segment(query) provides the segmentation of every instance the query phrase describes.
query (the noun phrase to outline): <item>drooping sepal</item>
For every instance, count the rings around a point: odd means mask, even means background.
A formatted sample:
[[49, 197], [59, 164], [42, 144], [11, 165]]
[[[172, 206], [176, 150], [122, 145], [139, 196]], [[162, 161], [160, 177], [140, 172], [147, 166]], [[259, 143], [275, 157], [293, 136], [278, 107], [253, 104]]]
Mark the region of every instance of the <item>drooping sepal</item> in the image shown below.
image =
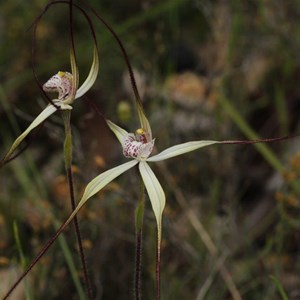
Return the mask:
[[9, 159], [20, 144], [27, 136], [31, 131], [43, 122], [51, 115], [56, 111], [57, 111], [57, 108], [56, 107], [52, 105], [48, 105], [34, 120], [28, 127], [14, 142], [10, 149], [6, 155], [4, 159], [4, 161]]
[[165, 198], [165, 194], [157, 178], [149, 166], [146, 161], [141, 161], [139, 164], [139, 170], [146, 188], [152, 207], [156, 220], [157, 224], [158, 234], [158, 244], [159, 246], [161, 242], [162, 232], [161, 234], [162, 228], [162, 215], [165, 205], [166, 200]]
[[136, 165], [139, 161], [132, 160], [130, 161], [125, 163], [109, 170], [108, 170], [94, 178], [86, 187], [82, 197], [72, 215], [72, 219], [74, 216], [87, 201], [90, 198], [100, 191], [103, 188], [113, 180], [120, 175]]

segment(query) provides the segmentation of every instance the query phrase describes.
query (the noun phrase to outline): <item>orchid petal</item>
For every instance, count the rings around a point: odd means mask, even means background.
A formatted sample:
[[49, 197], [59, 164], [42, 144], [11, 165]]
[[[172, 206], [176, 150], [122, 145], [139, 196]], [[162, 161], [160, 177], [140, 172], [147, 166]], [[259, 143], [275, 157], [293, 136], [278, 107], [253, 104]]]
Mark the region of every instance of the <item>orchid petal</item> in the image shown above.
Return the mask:
[[8, 159], [13, 153], [19, 145], [31, 131], [39, 125], [44, 121], [58, 109], [53, 105], [48, 105], [34, 120], [24, 132], [16, 139], [8, 152], [5, 157], [4, 160]]
[[155, 162], [164, 160], [177, 156], [196, 150], [203, 147], [215, 144], [220, 143], [219, 141], [213, 141], [205, 140], [203, 141], [194, 141], [176, 145], [166, 149], [158, 154], [151, 157], [146, 160], [148, 161]]
[[84, 95], [92, 86], [96, 80], [98, 74], [99, 68], [99, 63], [98, 52], [96, 47], [94, 47], [93, 62], [88, 76], [84, 82], [81, 86], [77, 91], [75, 98], [76, 99]]
[[103, 173], [96, 177], [87, 185], [82, 197], [76, 209], [77, 211], [84, 205], [87, 200], [97, 193], [108, 184], [117, 177], [126, 171], [134, 166], [139, 162], [135, 160], [131, 160], [131, 161], [125, 163], [121, 165], [111, 169]]
[[152, 133], [151, 129], [150, 124], [146, 116], [145, 115], [143, 108], [140, 103], [137, 103], [137, 110], [141, 126], [141, 128], [142, 128], [146, 131], [148, 135], [147, 140], [148, 142], [152, 140]]
[[76, 92], [78, 87], [79, 81], [79, 74], [77, 65], [76, 58], [73, 48], [71, 48], [70, 51], [70, 56], [71, 72], [73, 76], [72, 83], [72, 85], [73, 89], [71, 98], [72, 100], [73, 101], [77, 92]]
[[109, 120], [106, 120], [107, 123], [110, 128], [116, 136], [120, 143], [123, 145], [123, 139], [127, 137], [129, 133], [125, 130]]
[[78, 212], [79, 212], [82, 207], [87, 201], [87, 200], [98, 192], [113, 180], [120, 175], [137, 164], [139, 162], [135, 160], [131, 160], [131, 161], [125, 163], [121, 165], [107, 171], [106, 171], [93, 179], [87, 186], [81, 199], [76, 207], [72, 212], [72, 213], [63, 225], [62, 224], [61, 230], [64, 230], [67, 226], [73, 219]]
[[158, 245], [160, 245], [161, 239], [162, 217], [163, 210], [165, 206], [165, 195], [163, 190], [158, 180], [153, 172], [149, 166], [145, 161], [141, 161], [139, 164], [139, 169], [149, 197], [156, 220], [157, 224], [158, 234]]

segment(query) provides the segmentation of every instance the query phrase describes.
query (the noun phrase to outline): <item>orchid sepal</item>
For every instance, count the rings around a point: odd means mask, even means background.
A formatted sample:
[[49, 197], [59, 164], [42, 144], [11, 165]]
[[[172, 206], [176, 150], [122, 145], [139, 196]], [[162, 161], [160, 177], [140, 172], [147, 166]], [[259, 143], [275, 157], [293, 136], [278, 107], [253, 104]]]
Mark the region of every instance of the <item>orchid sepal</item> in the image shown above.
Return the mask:
[[179, 144], [168, 148], [161, 152], [160, 153], [148, 158], [147, 161], [150, 162], [156, 162], [168, 159], [177, 156], [190, 152], [194, 151], [200, 148], [215, 144], [222, 143], [218, 141], [206, 140], [202, 140], [204, 141], [195, 141]]
[[72, 92], [69, 98], [65, 100], [65, 103], [70, 104], [72, 104], [75, 99], [77, 92], [77, 91], [79, 84], [79, 73], [77, 65], [75, 53], [73, 48], [71, 46], [70, 53], [70, 61], [72, 77]]
[[86, 186], [85, 190], [81, 199], [74, 210], [73, 209], [72, 213], [63, 225], [62, 229], [63, 228], [67, 227], [67, 225], [71, 222], [82, 207], [88, 200], [102, 189], [117, 177], [119, 176], [128, 170], [134, 167], [138, 162], [139, 161], [132, 160], [130, 161], [125, 163], [102, 173], [96, 177]]
[[10, 158], [10, 157], [19, 145], [26, 137], [31, 131], [42, 123], [50, 116], [55, 112], [57, 111], [57, 108], [53, 105], [50, 104], [38, 115], [23, 133], [16, 139], [11, 147], [5, 156], [4, 160], [6, 160]]
[[124, 138], [126, 138], [126, 135], [127, 137], [129, 133], [124, 129], [114, 123], [109, 120], [106, 120], [107, 124], [111, 130], [115, 135], [121, 144], [122, 146]]
[[76, 99], [83, 96], [92, 86], [95, 82], [98, 74], [99, 68], [99, 60], [97, 47], [94, 47], [93, 58], [93, 62], [89, 73], [87, 78], [86, 79], [77, 91], [75, 96], [75, 100]]
[[137, 110], [141, 126], [141, 128], [145, 130], [146, 131], [148, 136], [147, 135], [147, 140], [148, 142], [152, 140], [152, 132], [150, 124], [146, 116], [142, 107], [138, 102], [137, 104]]
[[108, 170], [102, 173], [89, 182], [85, 189], [82, 197], [70, 216], [64, 224], [64, 226], [67, 226], [72, 220], [82, 207], [88, 200], [102, 189], [107, 185], [113, 180], [128, 170], [134, 167], [138, 162], [139, 161], [133, 160], [130, 161], [123, 164]]
[[79, 203], [78, 204], [79, 208], [83, 206], [87, 200], [97, 193], [108, 184], [117, 177], [131, 168], [135, 166], [138, 162], [139, 161], [132, 160], [123, 164], [108, 170], [102, 173], [96, 177], [91, 181], [89, 183], [86, 187], [82, 197]]
[[139, 170], [146, 188], [152, 207], [156, 220], [157, 224], [158, 236], [158, 241], [159, 241], [158, 245], [160, 245], [162, 228], [162, 215], [165, 205], [166, 200], [165, 198], [165, 194], [157, 178], [152, 170], [149, 166], [146, 161], [141, 161], [139, 164]]

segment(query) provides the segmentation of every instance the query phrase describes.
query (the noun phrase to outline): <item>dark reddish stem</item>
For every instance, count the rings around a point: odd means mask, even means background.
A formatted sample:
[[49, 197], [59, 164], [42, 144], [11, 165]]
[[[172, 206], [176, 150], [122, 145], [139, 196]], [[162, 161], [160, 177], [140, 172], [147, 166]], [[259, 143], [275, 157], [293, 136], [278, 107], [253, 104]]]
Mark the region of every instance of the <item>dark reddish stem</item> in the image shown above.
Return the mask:
[[[58, 109], [60, 108], [57, 105], [53, 103], [52, 99], [47, 95], [43, 89], [42, 85], [39, 80], [36, 72], [35, 63], [36, 36], [36, 32], [38, 24], [44, 15], [52, 5], [59, 4], [65, 4], [70, 5], [70, 8], [74, 6], [75, 7], [80, 11], [87, 21], [91, 31], [94, 41], [96, 48], [97, 46], [98, 49], [96, 36], [94, 28], [90, 18], [86, 12], [79, 6], [75, 4], [71, 0], [69, 1], [60, 0], [56, 1], [52, 1], [46, 5], [44, 9], [43, 10], [30, 27], [31, 28], [33, 28], [32, 46], [31, 55], [32, 59], [31, 60], [32, 69], [34, 77], [38, 86], [40, 90], [47, 100], [47, 101]], [[74, 52], [75, 57], [75, 61], [76, 59], [75, 48], [73, 34], [73, 28], [71, 25], [70, 30], [71, 42], [71, 46]], [[70, 14], [70, 21], [73, 17], [72, 13], [73, 15], [72, 9], [69, 10]]]
[[[74, 190], [73, 178], [72, 165], [72, 137], [70, 119], [71, 115], [70, 111], [63, 111], [62, 116], [64, 121], [65, 131], [65, 136], [64, 153], [65, 163], [68, 181], [70, 197], [71, 206], [73, 211], [75, 210], [76, 206]], [[85, 256], [82, 241], [77, 215], [74, 215], [74, 223], [77, 240], [79, 253], [84, 274], [84, 279], [87, 295], [89, 300], [93, 300], [92, 291], [90, 285], [90, 280], [88, 274]]]
[[135, 253], [136, 251], [135, 264], [135, 270], [134, 289], [134, 299], [137, 300], [141, 300], [141, 278], [142, 258], [142, 237], [143, 233], [141, 228], [137, 233], [136, 231], [136, 246]]
[[[93, 300], [93, 294], [92, 290], [86, 262], [82, 240], [79, 224], [77, 215], [75, 215], [74, 218], [74, 224], [76, 233], [80, 256], [81, 261], [84, 274], [84, 281], [86, 290], [88, 297], [89, 300]], [[73, 177], [73, 173], [71, 168], [70, 166], [67, 170], [67, 175], [69, 186], [70, 197], [71, 201], [72, 211], [75, 210], [76, 206], [74, 192]]]
[[33, 26], [32, 42], [31, 55], [31, 66], [34, 77], [37, 84], [40, 90], [49, 103], [59, 109], [59, 108], [45, 92], [43, 89], [42, 85], [39, 80], [36, 72], [35, 65], [35, 60], [36, 54], [35, 56], [36, 48], [36, 32], [38, 24], [42, 17], [46, 12], [50, 6], [49, 4], [48, 4], [43, 11], [37, 18], [34, 22], [32, 26]]
[[161, 270], [161, 256], [160, 247], [160, 243], [161, 242], [157, 241], [156, 259], [156, 300], [160, 300], [161, 296], [161, 276], [160, 278]]
[[135, 212], [135, 225], [136, 237], [135, 260], [135, 267], [134, 290], [134, 299], [137, 300], [141, 300], [141, 283], [142, 261], [143, 239], [143, 225], [144, 221], [145, 199], [145, 187], [143, 182], [141, 178], [140, 180], [140, 192], [138, 201], [137, 206]]
[[272, 138], [263, 139], [249, 140], [228, 140], [220, 141], [221, 144], [236, 144], [240, 145], [247, 144], [268, 143], [277, 142], [286, 140], [294, 138], [298, 136], [300, 136], [300, 134], [294, 134], [296, 135], [291, 135], [282, 137]]
[[120, 48], [126, 63], [130, 77], [131, 83], [135, 96], [136, 100], [142, 110], [143, 108], [138, 90], [134, 74], [127, 52], [122, 42], [115, 31], [113, 29], [99, 14], [94, 8], [85, 1], [80, 1], [82, 2], [87, 6], [102, 23], [109, 31], [113, 36], [118, 44]]
[[43, 256], [48, 250], [56, 240], [58, 237], [65, 229], [68, 224], [69, 223], [64, 223], [58, 230], [55, 234], [46, 244], [35, 258], [27, 268], [25, 272], [23, 273], [9, 290], [6, 294], [3, 299], [4, 300], [8, 299], [8, 298], [12, 293], [15, 289], [20, 283], [27, 275]]
[[5, 160], [6, 159], [2, 159], [0, 162], [0, 168], [2, 168], [2, 167], [16, 158], [20, 155], [33, 143], [40, 132], [40, 131], [43, 126], [44, 122], [37, 127], [37, 128], [34, 135], [30, 137], [27, 141], [27, 144], [22, 148], [14, 155]]

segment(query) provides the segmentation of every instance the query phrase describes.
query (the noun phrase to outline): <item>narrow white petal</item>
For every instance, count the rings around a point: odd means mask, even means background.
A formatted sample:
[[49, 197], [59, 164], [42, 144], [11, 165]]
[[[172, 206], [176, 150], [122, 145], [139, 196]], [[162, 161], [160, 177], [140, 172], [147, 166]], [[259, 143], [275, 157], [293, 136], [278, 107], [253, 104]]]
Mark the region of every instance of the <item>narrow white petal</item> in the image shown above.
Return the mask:
[[107, 123], [110, 128], [116, 136], [120, 143], [123, 144], [123, 139], [128, 136], [128, 132], [114, 123], [109, 120], [106, 120]]
[[194, 141], [176, 145], [166, 149], [158, 154], [151, 157], [146, 160], [152, 162], [165, 160], [170, 158], [184, 154], [198, 149], [207, 146], [215, 144], [220, 143], [219, 141], [211, 141], [205, 140], [207, 141]]
[[65, 223], [64, 222], [63, 228], [65, 228], [72, 220], [82, 207], [87, 201], [87, 200], [98, 192], [113, 180], [129, 169], [136, 165], [139, 161], [132, 160], [114, 168], [107, 171], [106, 171], [93, 179], [87, 186], [82, 197], [77, 206], [73, 211], [72, 213]]
[[143, 108], [138, 102], [137, 104], [137, 110], [141, 126], [147, 133], [149, 136], [148, 135], [147, 140], [149, 143], [152, 139], [152, 133], [151, 129], [150, 124], [146, 116], [145, 115]]
[[87, 185], [82, 197], [79, 203], [78, 204], [79, 210], [87, 200], [91, 197], [97, 193], [104, 187], [113, 180], [120, 175], [137, 164], [139, 162], [135, 160], [131, 160], [131, 161], [125, 163], [109, 170], [103, 173], [96, 177]]
[[143, 161], [139, 163], [139, 169], [144, 183], [151, 202], [154, 214], [156, 219], [158, 230], [158, 237], [159, 243], [160, 245], [161, 237], [162, 219], [162, 215], [165, 205], [165, 195], [163, 190], [158, 180], [153, 172], [149, 166], [145, 161]]
[[48, 105], [33, 121], [29, 126], [14, 142], [10, 149], [6, 155], [4, 159], [8, 159], [13, 153], [19, 145], [26, 137], [30, 132], [44, 121], [52, 114], [56, 111], [57, 111], [57, 108], [53, 105]]
[[76, 62], [75, 54], [72, 48], [70, 50], [70, 56], [71, 72], [73, 77], [72, 80], [72, 85], [73, 89], [72, 90], [72, 94], [70, 98], [71, 100], [72, 98], [72, 103], [75, 98], [77, 89], [78, 89], [79, 79], [79, 75], [78, 68]]
[[93, 58], [93, 62], [88, 76], [84, 82], [81, 86], [77, 91], [75, 98], [76, 99], [84, 95], [92, 86], [96, 80], [98, 74], [99, 68], [99, 61], [97, 49], [95, 46], [94, 51]]

